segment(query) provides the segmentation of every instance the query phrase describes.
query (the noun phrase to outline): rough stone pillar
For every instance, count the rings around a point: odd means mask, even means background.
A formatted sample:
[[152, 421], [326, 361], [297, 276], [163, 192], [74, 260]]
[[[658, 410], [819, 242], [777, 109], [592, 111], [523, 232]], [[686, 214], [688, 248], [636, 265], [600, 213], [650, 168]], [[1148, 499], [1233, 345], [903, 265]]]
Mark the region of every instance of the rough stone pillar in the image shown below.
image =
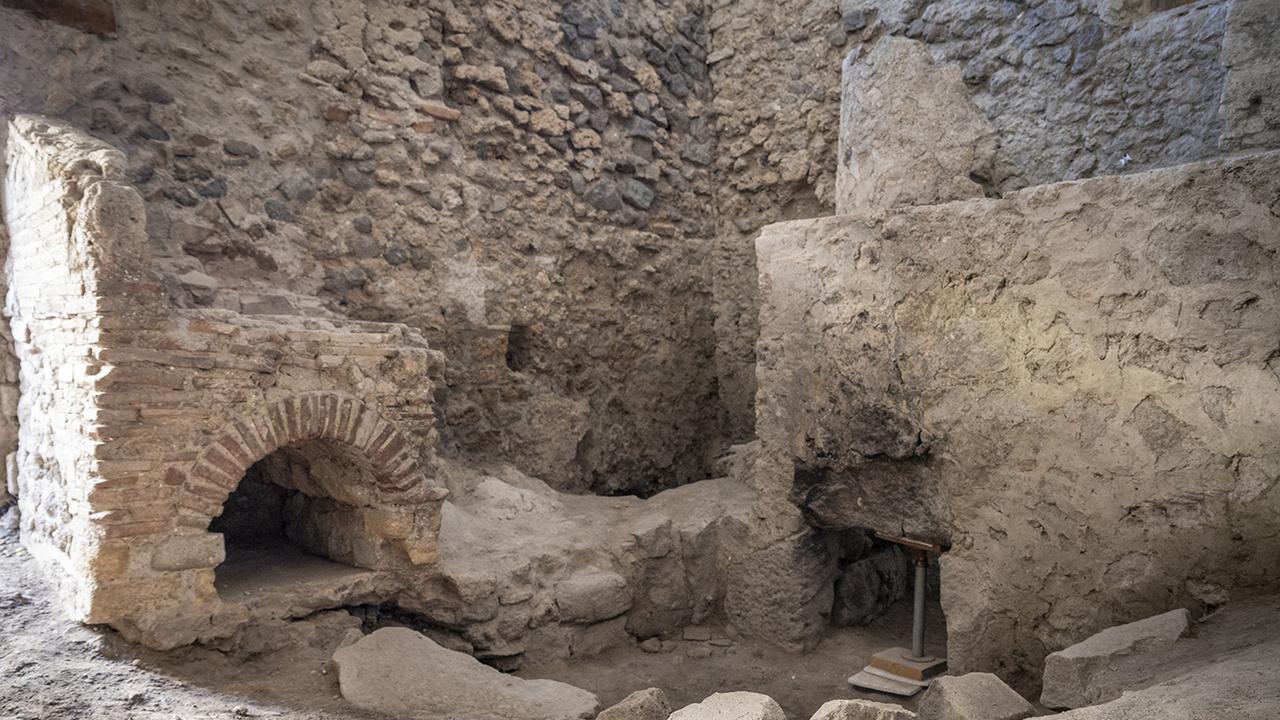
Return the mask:
[[933, 204], [984, 195], [983, 185], [990, 180], [996, 151], [996, 134], [987, 118], [969, 97], [958, 66], [936, 64], [922, 42], [888, 35], [878, 40], [864, 56], [864, 46], [853, 49], [844, 61], [836, 193], [836, 214], [846, 214], [857, 210]]

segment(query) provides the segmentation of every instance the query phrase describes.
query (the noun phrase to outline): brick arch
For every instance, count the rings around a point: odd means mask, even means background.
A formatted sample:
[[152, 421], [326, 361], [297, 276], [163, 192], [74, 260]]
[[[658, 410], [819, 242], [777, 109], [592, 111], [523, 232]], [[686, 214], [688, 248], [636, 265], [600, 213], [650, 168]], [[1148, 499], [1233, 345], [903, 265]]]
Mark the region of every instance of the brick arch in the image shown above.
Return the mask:
[[186, 476], [183, 489], [188, 501], [180, 504], [211, 519], [220, 513], [225, 500], [238, 485], [251, 465], [282, 447], [308, 440], [329, 440], [351, 447], [369, 461], [376, 477], [379, 494], [389, 500], [405, 495], [421, 483], [425, 475], [415, 444], [389, 419], [356, 397], [337, 392], [312, 392], [299, 394], [261, 406], [229, 421], [225, 429], [199, 451]]

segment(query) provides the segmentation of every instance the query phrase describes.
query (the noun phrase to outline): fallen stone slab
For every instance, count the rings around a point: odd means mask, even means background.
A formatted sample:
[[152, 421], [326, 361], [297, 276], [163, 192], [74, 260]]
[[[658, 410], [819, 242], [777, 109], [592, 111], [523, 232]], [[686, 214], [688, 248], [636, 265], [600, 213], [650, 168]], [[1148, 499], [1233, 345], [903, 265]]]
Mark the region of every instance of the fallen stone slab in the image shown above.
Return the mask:
[[829, 701], [822, 705], [809, 720], [917, 720], [917, 714], [899, 705], [858, 699], [840, 699]]
[[1125, 689], [1138, 679], [1117, 671], [1116, 664], [1120, 659], [1129, 659], [1141, 654], [1158, 655], [1191, 630], [1191, 617], [1187, 610], [1179, 609], [1142, 620], [1106, 629], [1073, 646], [1051, 654], [1046, 658], [1041, 703], [1051, 709], [1078, 708], [1105, 702], [1119, 697]]
[[596, 720], [666, 720], [671, 714], [670, 703], [663, 690], [656, 688], [650, 688], [632, 693], [618, 703], [603, 711], [598, 715]]
[[1021, 720], [1035, 715], [1035, 708], [1026, 700], [995, 675], [988, 673], [971, 673], [961, 676], [951, 676], [936, 678], [921, 698], [917, 710], [920, 720]]
[[785, 715], [778, 703], [768, 696], [757, 693], [740, 691], [713, 694], [701, 702], [687, 706], [670, 715], [669, 720], [786, 720]]
[[468, 655], [446, 649], [420, 633], [404, 628], [383, 628], [334, 653], [333, 662], [337, 669], [341, 695], [355, 706], [399, 717], [422, 719], [465, 718], [472, 720], [586, 720], [594, 716], [599, 701], [593, 694], [567, 684], [549, 680], [525, 680], [498, 672]]
[[1119, 698], [1102, 704], [1072, 710], [1053, 716], [1053, 720], [1272, 720], [1280, 716], [1280, 661], [1280, 641], [1273, 640], [1234, 652], [1165, 682], [1137, 690], [1127, 691]]

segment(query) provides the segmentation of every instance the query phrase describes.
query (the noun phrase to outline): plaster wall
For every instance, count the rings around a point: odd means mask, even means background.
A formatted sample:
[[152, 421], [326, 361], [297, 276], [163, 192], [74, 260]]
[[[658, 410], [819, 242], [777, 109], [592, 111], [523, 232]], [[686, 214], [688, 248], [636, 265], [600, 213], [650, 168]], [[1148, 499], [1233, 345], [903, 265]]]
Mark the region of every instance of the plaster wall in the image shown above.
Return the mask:
[[[924, 537], [950, 545], [942, 560], [942, 591], [953, 671], [993, 671], [1024, 686], [1033, 683], [1044, 655], [1106, 627], [1181, 606], [1199, 608], [1271, 588], [1280, 576], [1280, 462], [1275, 445], [1280, 397], [1278, 306], [1280, 153], [1273, 151], [1138, 174], [1048, 185], [990, 198], [770, 225], [757, 243], [762, 297], [757, 428], [762, 444], [754, 479], [758, 495], [754, 541], [761, 557], [822, 554], [829, 531], [857, 526]], [[768, 605], [790, 600], [797, 622], [774, 629], [781, 639], [800, 642], [821, 623], [824, 597], [785, 596], [779, 585], [821, 587], [822, 562], [811, 558], [802, 569], [757, 563], [770, 582], [747, 571], [729, 603], [748, 627]]]

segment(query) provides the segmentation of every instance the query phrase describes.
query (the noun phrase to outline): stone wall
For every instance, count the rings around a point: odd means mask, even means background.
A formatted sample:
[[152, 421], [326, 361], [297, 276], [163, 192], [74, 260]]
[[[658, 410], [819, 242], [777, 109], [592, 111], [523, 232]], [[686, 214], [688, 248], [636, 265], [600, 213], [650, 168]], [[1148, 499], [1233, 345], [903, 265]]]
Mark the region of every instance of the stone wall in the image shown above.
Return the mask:
[[[950, 545], [941, 562], [951, 669], [993, 671], [1026, 687], [1034, 683], [1044, 655], [1106, 627], [1180, 606], [1208, 607], [1276, 585], [1280, 572], [1280, 460], [1274, 440], [1278, 435], [1280, 272], [1280, 151], [1145, 173], [1042, 186], [994, 200], [981, 199], [772, 225], [758, 241], [762, 301], [757, 429], [762, 443], [757, 471], [757, 560], [745, 559], [739, 588], [730, 590], [730, 611], [749, 627], [773, 602], [790, 601], [793, 622], [769, 629], [785, 640], [802, 641], [819, 626], [826, 598], [816, 592], [830, 578], [830, 531], [864, 527], [921, 536]], [[808, 559], [805, 564], [764, 561], [790, 554]]]
[[1213, 156], [1218, 153], [1223, 127], [1217, 113], [1224, 82], [1223, 43], [1232, 2], [1208, 0], [1157, 13], [1143, 3], [1072, 0], [1026, 4], [1013, 2], [976, 3], [965, 0], [942, 0], [928, 3], [906, 3], [919, 9], [893, 18], [890, 31], [924, 41], [939, 60], [959, 64], [975, 100], [992, 121], [1000, 141], [993, 187], [1002, 191], [1062, 180], [1139, 171]]
[[717, 375], [723, 412], [721, 427], [728, 440], [742, 442], [752, 438], [755, 419], [756, 276], [753, 243], [761, 227], [774, 222], [830, 214], [834, 206], [835, 156], [840, 97], [840, 61], [846, 49], [866, 32], [866, 26], [844, 26], [835, 3], [798, 0], [747, 3], [719, 0], [708, 3], [709, 55], [718, 141], [714, 270]]
[[[972, 0], [847, 0], [837, 3], [786, 0], [773, 3], [713, 3], [709, 16], [709, 53], [719, 140], [715, 268], [717, 371], [727, 437], [739, 441], [749, 438], [754, 420], [756, 311], [754, 239], [767, 223], [832, 214], [834, 206], [841, 61], [853, 47], [867, 58], [880, 36], [900, 36], [921, 41], [938, 65], [958, 67], [971, 97], [996, 130], [997, 152], [982, 182], [989, 194], [1067, 179], [1129, 173], [1212, 157], [1234, 149], [1272, 147], [1277, 124], [1268, 84], [1279, 60], [1266, 41], [1279, 18], [1269, 0], [1209, 0], [1192, 3], [1152, 3], [1130, 0], [1062, 0], [1051, 2], [976, 2]], [[909, 98], [916, 88], [885, 88], [884, 92]]]
[[1, 9], [7, 79], [0, 79], [0, 116], [28, 109], [62, 117], [127, 151], [130, 177], [147, 200], [150, 240], [172, 302], [247, 312], [313, 312], [320, 306], [358, 320], [396, 320], [418, 329], [451, 359], [437, 398], [445, 450], [470, 457], [507, 458], [561, 488], [582, 492], [646, 492], [705, 477], [703, 457], [713, 445], [716, 413], [709, 259], [712, 134], [700, 3], [515, 3], [297, 0], [267, 5], [234, 1], [164, 4], [132, 0], [116, 3], [117, 34], [100, 39]]

